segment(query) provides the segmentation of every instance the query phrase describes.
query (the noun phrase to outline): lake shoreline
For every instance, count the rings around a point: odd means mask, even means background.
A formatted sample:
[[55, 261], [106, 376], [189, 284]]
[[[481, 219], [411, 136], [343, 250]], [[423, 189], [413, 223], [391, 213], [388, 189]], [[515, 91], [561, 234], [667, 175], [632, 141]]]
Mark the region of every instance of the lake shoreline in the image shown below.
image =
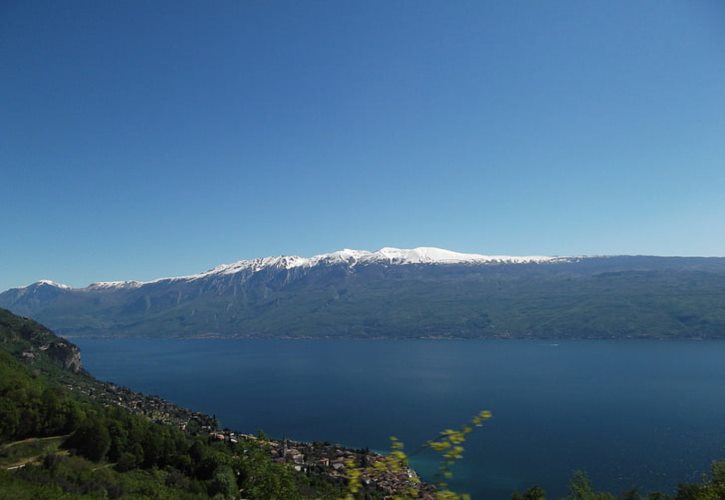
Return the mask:
[[[725, 438], [725, 401], [718, 397], [725, 382], [724, 342], [678, 339], [673, 341], [480, 339], [473, 341], [331, 339], [304, 342], [278, 339], [144, 339], [82, 339], [75, 340], [82, 350], [85, 367], [98, 378], [116, 382], [216, 416], [227, 427], [310, 442], [327, 440], [355, 448], [388, 449], [388, 436], [397, 435], [412, 451], [445, 428], [456, 428], [484, 408], [496, 416], [466, 442], [465, 458], [455, 466], [453, 486], [455, 490], [473, 494], [475, 498], [500, 498], [534, 484], [542, 485], [552, 497], [564, 496], [572, 470], [587, 470], [596, 488], [619, 492], [636, 486], [642, 491], [672, 491], [678, 482], [698, 481], [712, 460], [720, 459]], [[435, 464], [416, 455], [410, 464], [426, 480], [435, 476]]]

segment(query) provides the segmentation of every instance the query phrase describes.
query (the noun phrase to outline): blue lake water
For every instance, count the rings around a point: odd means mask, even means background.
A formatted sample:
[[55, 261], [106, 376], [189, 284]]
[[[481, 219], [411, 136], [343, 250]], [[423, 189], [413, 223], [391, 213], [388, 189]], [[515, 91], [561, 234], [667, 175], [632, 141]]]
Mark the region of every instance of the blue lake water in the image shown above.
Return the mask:
[[[635, 341], [563, 341], [556, 344], [534, 341], [389, 341], [159, 340], [141, 339], [106, 340], [72, 339], [81, 347], [84, 366], [95, 376], [148, 394], [157, 394], [183, 406], [216, 415], [224, 426], [252, 434], [262, 429], [270, 436], [336, 442], [351, 446], [385, 450], [392, 434], [404, 440], [410, 452], [445, 428], [459, 425], [484, 408], [495, 415], [483, 428], [477, 428], [466, 445], [465, 459], [455, 467], [455, 486], [477, 498], [508, 499], [512, 491], [538, 483], [554, 498], [565, 494], [572, 471], [585, 469], [596, 487], [619, 492], [629, 488], [673, 490], [678, 482], [698, 479], [714, 459], [725, 458], [725, 342]], [[428, 478], [433, 476], [432, 456], [417, 453], [412, 464]]]

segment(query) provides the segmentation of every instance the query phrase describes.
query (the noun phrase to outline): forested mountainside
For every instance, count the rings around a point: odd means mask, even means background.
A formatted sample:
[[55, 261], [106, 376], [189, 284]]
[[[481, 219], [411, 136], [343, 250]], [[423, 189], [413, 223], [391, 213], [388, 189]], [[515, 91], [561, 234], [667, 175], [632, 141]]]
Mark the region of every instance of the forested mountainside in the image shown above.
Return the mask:
[[347, 337], [396, 338], [725, 338], [725, 258], [646, 257], [642, 256], [594, 257], [487, 257], [429, 249], [381, 253], [347, 251], [310, 258], [280, 257], [242, 261], [195, 275], [144, 282], [129, 281], [98, 283], [75, 289], [46, 280], [0, 293], [0, 306], [38, 319], [63, 335], [188, 337], [197, 336], [307, 338]]

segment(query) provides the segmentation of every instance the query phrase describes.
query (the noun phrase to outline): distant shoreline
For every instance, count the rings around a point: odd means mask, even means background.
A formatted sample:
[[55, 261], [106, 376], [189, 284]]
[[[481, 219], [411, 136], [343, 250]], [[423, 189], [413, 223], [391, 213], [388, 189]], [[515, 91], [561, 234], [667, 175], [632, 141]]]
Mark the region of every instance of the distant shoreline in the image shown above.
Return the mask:
[[508, 337], [504, 336], [471, 338], [465, 337], [424, 336], [418, 337], [365, 337], [353, 336], [349, 337], [333, 336], [298, 337], [292, 336], [275, 337], [271, 336], [233, 336], [211, 335], [185, 336], [162, 336], [156, 337], [150, 336], [114, 335], [72, 335], [58, 334], [59, 336], [68, 340], [148, 340], [207, 340], [212, 341], [223, 340], [246, 341], [254, 340], [285, 341], [374, 341], [378, 342], [395, 341], [454, 341], [458, 342], [503, 341], [525, 341], [559, 343], [589, 341], [603, 342], [612, 341], [674, 341], [695, 342], [710, 341], [723, 342], [725, 338], [709, 337], [675, 337], [671, 338], [650, 336], [624, 337], [568, 337], [556, 338], [534, 337]]

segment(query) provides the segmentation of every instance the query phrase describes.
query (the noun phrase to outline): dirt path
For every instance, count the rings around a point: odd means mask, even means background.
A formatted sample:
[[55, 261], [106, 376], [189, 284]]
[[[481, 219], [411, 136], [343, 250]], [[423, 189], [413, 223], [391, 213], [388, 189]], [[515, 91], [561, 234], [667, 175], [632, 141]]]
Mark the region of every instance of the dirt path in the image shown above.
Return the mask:
[[2, 464], [1, 467], [7, 470], [15, 470], [24, 467], [29, 464], [38, 462], [45, 455], [50, 451], [62, 454], [67, 454], [67, 451], [57, 451], [54, 447], [51, 451], [49, 446], [43, 449], [43, 444], [56, 442], [59, 444], [70, 435], [60, 435], [41, 438], [28, 438], [10, 443], [8, 443], [0, 447], [0, 453], [6, 453], [13, 449], [23, 445], [28, 445], [34, 448], [27, 450], [32, 455], [23, 456], [22, 449], [18, 456], [13, 458], [7, 457], [3, 460], [0, 456], [0, 461], [14, 460], [11, 462]]
[[70, 434], [62, 435], [45, 437], [41, 438], [33, 438], [33, 437], [5, 444], [0, 446], [0, 450], [8, 449], [17, 445], [22, 444], [34, 442], [43, 442], [55, 440], [60, 439], [64, 439], [70, 436]]

